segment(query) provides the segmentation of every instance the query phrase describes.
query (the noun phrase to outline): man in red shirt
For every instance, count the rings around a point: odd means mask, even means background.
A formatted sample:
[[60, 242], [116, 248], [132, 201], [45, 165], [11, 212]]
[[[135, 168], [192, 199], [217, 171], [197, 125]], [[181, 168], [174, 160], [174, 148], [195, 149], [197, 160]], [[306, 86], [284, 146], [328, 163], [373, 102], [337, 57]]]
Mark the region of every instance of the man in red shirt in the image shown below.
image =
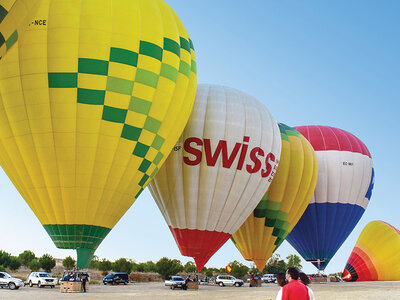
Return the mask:
[[282, 300], [310, 300], [307, 287], [303, 284], [298, 281], [299, 275], [299, 271], [295, 268], [293, 267], [289, 267], [286, 273], [286, 278], [288, 282], [282, 289]]

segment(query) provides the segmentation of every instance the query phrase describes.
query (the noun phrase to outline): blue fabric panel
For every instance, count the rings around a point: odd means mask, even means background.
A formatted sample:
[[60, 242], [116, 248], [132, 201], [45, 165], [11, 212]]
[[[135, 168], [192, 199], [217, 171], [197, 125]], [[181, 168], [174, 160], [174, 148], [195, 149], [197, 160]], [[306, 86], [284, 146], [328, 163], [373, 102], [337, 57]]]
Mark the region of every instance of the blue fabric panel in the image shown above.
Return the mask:
[[[319, 267], [320, 270], [324, 270], [326, 266], [337, 251], [354, 228], [358, 222], [365, 210], [360, 206], [351, 204], [331, 203], [312, 203], [307, 208], [302, 217], [287, 238], [288, 242], [296, 249], [305, 260], [315, 260], [319, 259], [324, 260]], [[312, 263], [317, 267], [317, 263]]]
[[372, 172], [370, 184], [367, 192], [365, 197], [369, 200], [370, 200], [372, 194], [372, 190], [374, 186], [374, 170], [372, 167]]

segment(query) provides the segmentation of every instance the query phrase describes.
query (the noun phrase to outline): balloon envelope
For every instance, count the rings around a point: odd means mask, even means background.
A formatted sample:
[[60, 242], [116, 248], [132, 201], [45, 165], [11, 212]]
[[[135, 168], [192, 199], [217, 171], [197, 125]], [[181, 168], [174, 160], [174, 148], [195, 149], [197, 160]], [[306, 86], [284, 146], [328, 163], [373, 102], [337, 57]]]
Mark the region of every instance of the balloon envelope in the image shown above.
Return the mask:
[[42, 0], [0, 0], [0, 59], [17, 41], [19, 36], [25, 29], [29, 24], [34, 16], [41, 1]]
[[256, 206], [272, 180], [280, 156], [281, 144], [280, 134], [277, 124], [265, 106], [249, 95], [227, 87], [211, 85], [200, 85], [197, 91], [195, 105], [187, 126], [178, 142], [162, 168], [150, 184], [149, 188], [177, 243], [182, 255], [194, 257], [199, 271], [210, 258], [240, 226]]
[[156, 173], [177, 141], [189, 117], [194, 101], [196, 86], [196, 66], [193, 45], [183, 25], [169, 6], [161, 0], [117, 1], [90, 0], [82, 1], [44, 0], [36, 18], [47, 22], [30, 26], [15, 46], [1, 59], [0, 67], [0, 164], [59, 248], [78, 249], [78, 267], [87, 267], [94, 251]]
[[358, 222], [365, 210], [370, 200], [374, 179], [374, 173], [372, 159], [367, 147], [356, 137], [352, 134], [340, 129], [324, 126], [301, 126], [296, 128], [311, 144], [315, 150], [318, 162], [318, 178], [314, 194], [304, 214], [287, 238], [288, 242], [302, 255], [304, 259], [313, 263], [318, 269], [323, 270]]
[[253, 212], [238, 230], [233, 234], [232, 239], [238, 249], [246, 260], [252, 260], [261, 272], [264, 268], [267, 260], [271, 257], [273, 253], [285, 239], [303, 214], [309, 203], [316, 185], [318, 170], [317, 160], [313, 149], [310, 143], [296, 130], [284, 124], [279, 123], [282, 142], [281, 156], [276, 174], [268, 190], [262, 198], [260, 202]]
[[361, 233], [349, 258], [342, 276], [344, 280], [349, 281], [400, 281], [400, 231], [387, 223], [380, 221], [372, 221], [366, 225]]

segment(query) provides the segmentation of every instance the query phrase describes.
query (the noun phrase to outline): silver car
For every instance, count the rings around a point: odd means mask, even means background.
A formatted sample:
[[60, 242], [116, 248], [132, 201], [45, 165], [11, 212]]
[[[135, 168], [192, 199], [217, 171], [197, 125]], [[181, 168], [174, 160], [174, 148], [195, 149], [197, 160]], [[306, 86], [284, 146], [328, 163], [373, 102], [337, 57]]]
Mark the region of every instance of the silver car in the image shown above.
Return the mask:
[[239, 287], [243, 285], [244, 283], [244, 281], [240, 279], [235, 278], [234, 276], [228, 275], [220, 275], [216, 277], [215, 283], [222, 287], [225, 286], [234, 286]]
[[9, 274], [5, 272], [0, 272], [0, 288], [7, 287], [12, 290], [14, 290], [19, 289], [19, 288], [24, 286], [24, 282], [20, 279], [16, 278], [14, 278]]
[[186, 282], [184, 278], [180, 276], [172, 276], [166, 280], [165, 281], [165, 286], [170, 286], [171, 289], [179, 288], [184, 289], [186, 289]]

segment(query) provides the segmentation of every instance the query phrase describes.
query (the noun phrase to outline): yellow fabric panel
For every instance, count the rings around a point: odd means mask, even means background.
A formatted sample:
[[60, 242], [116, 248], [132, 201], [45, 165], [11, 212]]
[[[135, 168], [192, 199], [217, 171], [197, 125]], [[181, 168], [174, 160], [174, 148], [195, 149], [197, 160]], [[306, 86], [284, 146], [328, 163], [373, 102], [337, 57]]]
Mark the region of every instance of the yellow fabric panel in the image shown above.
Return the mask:
[[[152, 49], [156, 46], [163, 50], [165, 38], [173, 39], [180, 46], [180, 37], [189, 40], [188, 34], [170, 7], [160, 0], [120, 1], [100, 0], [43, 0], [35, 19], [47, 20], [46, 25], [30, 25], [16, 44], [0, 62], [1, 124], [8, 125], [0, 127], [0, 162], [42, 224], [85, 224], [112, 228], [137, 197], [166, 158], [183, 130], [192, 109], [196, 88], [196, 75], [193, 68], [189, 76], [179, 73], [175, 81], [161, 76], [161, 67], [164, 62], [179, 71], [181, 59], [177, 54], [164, 50], [160, 61]], [[142, 130], [136, 140], [123, 137], [127, 125]], [[190, 66], [195, 61], [194, 50], [188, 51], [181, 47], [182, 56]], [[137, 66], [131, 60], [127, 63], [123, 61], [128, 52], [130, 56], [137, 54]], [[151, 43], [152, 50], [140, 50], [142, 41]], [[53, 74], [65, 78], [50, 87]], [[116, 58], [112, 56], [112, 49], [125, 52]], [[163, 140], [160, 145], [152, 146], [156, 138]], [[143, 172], [143, 160], [151, 164]], [[143, 146], [150, 147], [145, 155]], [[104, 98], [100, 104], [99, 99], [103, 93]], [[137, 69], [145, 70], [139, 75]], [[98, 101], [89, 104], [83, 101]], [[142, 145], [141, 149], [135, 150], [138, 145]]]
[[378, 275], [378, 280], [383, 281], [400, 281], [400, 232], [395, 229], [385, 222], [379, 221], [373, 221], [368, 223], [361, 233], [357, 241], [356, 246], [366, 253], [369, 259], [371, 260]]
[[299, 188], [294, 202], [297, 205], [292, 205], [288, 212], [287, 220], [290, 224], [288, 231], [289, 233], [292, 230], [302, 216], [308, 205], [314, 192], [316, 186], [318, 174], [318, 165], [316, 155], [314, 150], [312, 146], [304, 136], [300, 135], [301, 146], [304, 160], [303, 165], [303, 174], [300, 181], [299, 186], [305, 188]]
[[17, 41], [20, 35], [24, 32], [25, 28], [29, 25], [39, 6], [41, 0], [0, 0], [0, 5], [4, 14], [5, 10], [7, 13], [1, 21], [0, 24], [0, 34], [4, 43], [0, 47], [0, 57], [3, 57], [9, 49], [13, 47]]

